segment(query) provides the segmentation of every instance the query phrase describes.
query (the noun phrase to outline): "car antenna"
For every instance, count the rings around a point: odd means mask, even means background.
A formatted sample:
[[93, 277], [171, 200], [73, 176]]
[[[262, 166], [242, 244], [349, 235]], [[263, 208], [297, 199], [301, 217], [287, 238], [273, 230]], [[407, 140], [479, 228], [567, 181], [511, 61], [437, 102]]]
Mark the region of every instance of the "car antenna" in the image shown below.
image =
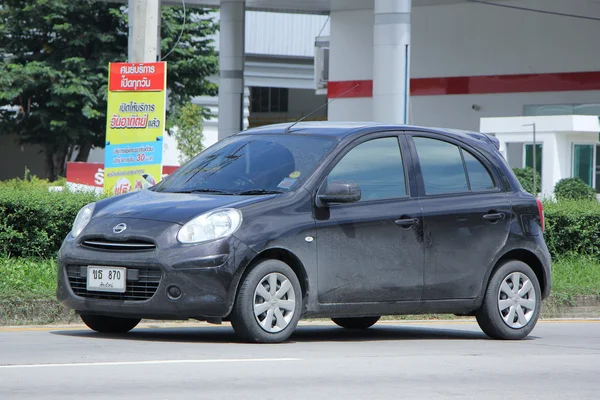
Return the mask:
[[296, 121], [287, 127], [286, 126], [285, 133], [287, 134], [293, 126], [301, 122], [321, 109], [326, 106], [327, 106], [334, 101], [342, 97], [346, 94], [358, 87], [361, 83], [358, 83], [338, 96], [334, 98], [333, 98], [326, 103], [322, 105], [308, 114]]

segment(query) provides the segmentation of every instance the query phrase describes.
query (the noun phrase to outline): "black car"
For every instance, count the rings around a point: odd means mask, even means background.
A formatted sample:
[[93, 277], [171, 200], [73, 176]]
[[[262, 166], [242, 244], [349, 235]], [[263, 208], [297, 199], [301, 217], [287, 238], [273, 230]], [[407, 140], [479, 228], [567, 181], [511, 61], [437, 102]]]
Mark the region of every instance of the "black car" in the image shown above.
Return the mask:
[[523, 189], [498, 150], [498, 141], [492, 136], [466, 131], [363, 123], [307, 123], [283, 124], [247, 130], [214, 144], [152, 188], [105, 199], [82, 208], [60, 250], [57, 295], [63, 305], [76, 311], [91, 329], [106, 333], [129, 332], [143, 319], [196, 319], [216, 323], [229, 320], [238, 335], [246, 341], [279, 342], [288, 339], [301, 317], [328, 317], [343, 328], [363, 329], [375, 324], [382, 315], [441, 313], [475, 316], [482, 330], [493, 339], [522, 339], [530, 333], [538, 320], [542, 300], [549, 296], [551, 285], [551, 260], [543, 238], [544, 222], [542, 204]]

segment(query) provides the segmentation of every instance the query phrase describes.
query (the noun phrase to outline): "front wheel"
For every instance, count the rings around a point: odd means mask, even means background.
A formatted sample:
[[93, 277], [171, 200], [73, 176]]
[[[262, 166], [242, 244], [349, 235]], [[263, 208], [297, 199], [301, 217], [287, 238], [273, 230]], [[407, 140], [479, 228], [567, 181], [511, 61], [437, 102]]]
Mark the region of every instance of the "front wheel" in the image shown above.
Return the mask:
[[348, 329], [366, 329], [370, 327], [376, 323], [381, 318], [378, 316], [374, 317], [366, 317], [344, 318], [332, 318], [332, 321], [339, 326]]
[[251, 342], [274, 343], [286, 341], [295, 329], [300, 317], [302, 305], [302, 293], [299, 281], [293, 270], [286, 264], [278, 260], [266, 260], [253, 267], [241, 283], [230, 318], [231, 323], [237, 335], [245, 341]]
[[542, 299], [540, 286], [536, 275], [528, 265], [520, 261], [509, 261], [502, 265], [491, 277], [481, 309], [476, 314], [477, 322], [485, 334], [495, 339], [518, 340], [527, 337], [535, 326], [539, 317]]
[[81, 314], [80, 317], [85, 324], [92, 330], [102, 333], [124, 333], [130, 331], [138, 325], [141, 319], [133, 318], [122, 318], [99, 315], [91, 315]]

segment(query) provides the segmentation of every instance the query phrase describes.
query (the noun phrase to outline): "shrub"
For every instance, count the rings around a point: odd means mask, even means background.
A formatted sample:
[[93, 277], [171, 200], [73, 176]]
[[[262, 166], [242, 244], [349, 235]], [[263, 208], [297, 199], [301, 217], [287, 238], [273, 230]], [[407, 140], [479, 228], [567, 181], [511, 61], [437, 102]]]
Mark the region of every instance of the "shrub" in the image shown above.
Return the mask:
[[64, 239], [70, 230], [75, 217], [78, 211], [83, 205], [96, 200], [97, 196], [93, 194], [64, 192], [49, 192], [46, 186], [38, 182], [30, 183], [16, 181], [11, 184], [3, 183], [0, 187], [0, 254], [15, 256], [27, 256], [54, 257]]
[[514, 172], [521, 185], [525, 191], [532, 194], [536, 194], [540, 192], [541, 186], [541, 177], [538, 171], [536, 171], [536, 190], [534, 190], [533, 183], [533, 168], [529, 167], [524, 168], [517, 168], [513, 169], [513, 173]]
[[553, 257], [573, 255], [585, 255], [600, 259], [600, 203], [593, 201], [586, 200], [572, 201], [565, 200], [556, 202], [544, 202], [546, 225], [545, 240]]
[[592, 200], [596, 200], [596, 193], [594, 189], [587, 185], [584, 181], [579, 178], [566, 178], [561, 180], [555, 185], [554, 192], [557, 200], [578, 200], [583, 199]]

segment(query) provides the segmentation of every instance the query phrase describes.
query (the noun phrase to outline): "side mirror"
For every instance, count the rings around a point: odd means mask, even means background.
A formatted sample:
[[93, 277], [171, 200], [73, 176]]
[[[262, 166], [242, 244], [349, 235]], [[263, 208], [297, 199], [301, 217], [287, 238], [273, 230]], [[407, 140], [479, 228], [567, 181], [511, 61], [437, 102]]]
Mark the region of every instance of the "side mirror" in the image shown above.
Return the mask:
[[318, 198], [323, 204], [338, 203], [351, 203], [358, 202], [361, 198], [361, 191], [358, 184], [351, 182], [342, 182], [336, 181], [328, 184], [324, 193], [319, 195]]

